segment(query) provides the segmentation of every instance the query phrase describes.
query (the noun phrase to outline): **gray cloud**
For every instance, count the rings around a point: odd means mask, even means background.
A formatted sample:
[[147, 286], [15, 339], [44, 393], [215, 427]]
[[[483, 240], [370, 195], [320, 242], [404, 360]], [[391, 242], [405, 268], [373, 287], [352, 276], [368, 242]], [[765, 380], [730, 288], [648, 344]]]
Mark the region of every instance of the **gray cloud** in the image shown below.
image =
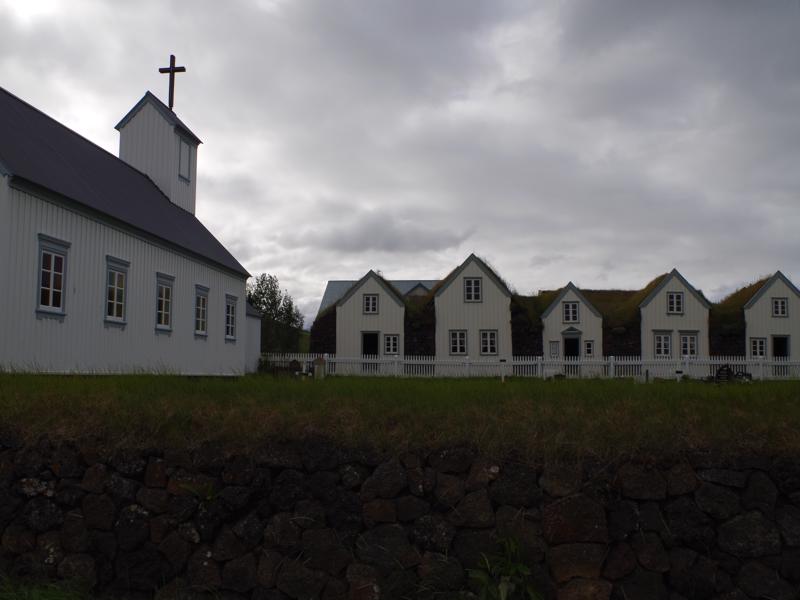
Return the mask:
[[785, 0], [765, 6], [746, 2], [641, 2], [636, 0], [527, 2], [309, 0], [224, 3], [144, 0], [133, 4], [77, 0], [68, 7], [0, 1], [0, 80], [3, 86], [115, 153], [118, 146], [113, 126], [147, 88], [163, 97], [167, 81], [155, 71], [172, 51], [189, 70], [178, 78], [176, 110], [204, 141], [199, 158], [198, 215], [252, 272], [274, 272], [311, 317], [327, 279], [354, 279], [374, 267], [393, 277], [441, 277], [473, 251], [490, 259], [509, 282], [522, 291], [553, 288], [572, 280], [588, 287], [637, 287], [674, 266], [715, 298], [777, 267], [800, 281], [800, 145], [799, 4]]

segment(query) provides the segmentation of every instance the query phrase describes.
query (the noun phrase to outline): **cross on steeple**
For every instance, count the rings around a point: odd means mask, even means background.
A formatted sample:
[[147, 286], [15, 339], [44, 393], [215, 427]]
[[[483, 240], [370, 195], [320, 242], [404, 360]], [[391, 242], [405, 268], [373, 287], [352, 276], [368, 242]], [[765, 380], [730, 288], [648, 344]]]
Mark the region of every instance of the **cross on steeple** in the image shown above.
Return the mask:
[[175, 66], [176, 59], [174, 55], [170, 55], [170, 66], [159, 68], [159, 73], [169, 73], [169, 109], [172, 110], [174, 105], [174, 89], [175, 73], [186, 72], [186, 68], [183, 66]]

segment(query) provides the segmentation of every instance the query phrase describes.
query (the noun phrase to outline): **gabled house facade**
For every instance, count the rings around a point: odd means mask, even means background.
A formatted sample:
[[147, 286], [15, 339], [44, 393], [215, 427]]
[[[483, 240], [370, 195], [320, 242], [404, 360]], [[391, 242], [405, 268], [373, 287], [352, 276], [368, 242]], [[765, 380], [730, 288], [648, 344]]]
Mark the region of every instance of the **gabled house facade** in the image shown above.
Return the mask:
[[121, 158], [117, 158], [11, 94], [0, 88], [0, 305], [0, 367], [11, 370], [76, 373], [160, 372], [199, 375], [239, 375], [258, 362], [246, 340], [249, 333], [258, 329], [259, 320], [246, 317], [246, 280], [250, 275], [194, 215], [198, 139], [171, 110], [148, 92], [119, 124]]
[[368, 356], [404, 356], [404, 339], [405, 304], [401, 294], [390, 284], [375, 272], [371, 270], [351, 287], [335, 304], [336, 316], [336, 355], [345, 357]]
[[744, 306], [747, 357], [758, 359], [796, 359], [800, 354], [800, 319], [800, 290], [781, 272], [777, 270], [760, 288]]
[[641, 320], [641, 351], [643, 360], [691, 358], [709, 355], [709, 301], [676, 270], [669, 272], [661, 280], [639, 305]]
[[569, 282], [558, 294], [554, 300], [541, 315], [544, 357], [549, 358], [580, 358], [591, 359], [603, 356], [603, 319], [601, 314], [573, 283]]
[[507, 286], [483, 260], [472, 254], [435, 288], [434, 295], [436, 326], [435, 332], [436, 359], [466, 358], [479, 359], [510, 359], [512, 354], [511, 325], [511, 293]]

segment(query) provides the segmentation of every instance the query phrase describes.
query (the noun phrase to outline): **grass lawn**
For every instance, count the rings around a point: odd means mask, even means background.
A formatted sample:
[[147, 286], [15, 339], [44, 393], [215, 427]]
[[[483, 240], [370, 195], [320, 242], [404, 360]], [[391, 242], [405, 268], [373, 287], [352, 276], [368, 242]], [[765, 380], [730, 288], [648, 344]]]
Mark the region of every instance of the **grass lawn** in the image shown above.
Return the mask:
[[89, 598], [88, 594], [63, 584], [57, 584], [22, 582], [18, 582], [6, 579], [0, 575], [0, 600], [86, 600]]
[[484, 452], [500, 455], [510, 451], [542, 459], [593, 456], [604, 459], [643, 453], [663, 455], [698, 449], [735, 453], [746, 451], [797, 454], [800, 450], [800, 381], [719, 385], [695, 382], [638, 384], [628, 380], [561, 380], [511, 379], [503, 383], [495, 379], [447, 380], [443, 379], [329, 378], [323, 381], [267, 376], [251, 376], [235, 379], [164, 376], [56, 376], [0, 374], [0, 428], [12, 428], [31, 440], [43, 434], [70, 439], [94, 433], [120, 446], [192, 446], [203, 440], [228, 442], [232, 450], [245, 450], [269, 438], [300, 439], [318, 434], [346, 444], [371, 445], [390, 450], [413, 449], [471, 441]]

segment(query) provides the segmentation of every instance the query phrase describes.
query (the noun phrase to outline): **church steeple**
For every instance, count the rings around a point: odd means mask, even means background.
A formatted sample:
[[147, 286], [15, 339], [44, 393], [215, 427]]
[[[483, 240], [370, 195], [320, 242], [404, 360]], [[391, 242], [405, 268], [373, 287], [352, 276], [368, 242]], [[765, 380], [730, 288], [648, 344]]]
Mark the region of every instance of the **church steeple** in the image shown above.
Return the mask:
[[[196, 201], [197, 151], [201, 140], [177, 117], [176, 113], [148, 91], [143, 97], [115, 127], [120, 133], [120, 158], [150, 177], [167, 197], [176, 205], [194, 214]], [[175, 67], [177, 73], [183, 67]], [[174, 72], [169, 73], [174, 78]]]

